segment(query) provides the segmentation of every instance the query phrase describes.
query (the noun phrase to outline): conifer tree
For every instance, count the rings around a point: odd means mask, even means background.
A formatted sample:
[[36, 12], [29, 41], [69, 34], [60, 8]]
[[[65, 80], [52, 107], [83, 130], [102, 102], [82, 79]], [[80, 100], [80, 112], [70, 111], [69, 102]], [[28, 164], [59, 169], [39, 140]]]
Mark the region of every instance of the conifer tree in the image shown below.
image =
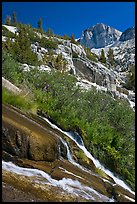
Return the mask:
[[6, 25], [10, 25], [11, 23], [11, 17], [9, 16], [6, 17], [6, 22], [5, 23]]
[[104, 49], [102, 49], [101, 52], [100, 59], [99, 59], [102, 63], [106, 63], [106, 59], [104, 51]]
[[132, 88], [134, 92], [135, 90], [135, 65], [130, 65], [128, 68], [129, 74], [128, 72], [127, 79], [125, 85], [125, 86], [127, 89], [131, 89], [132, 91]]
[[108, 58], [108, 60], [111, 66], [112, 65], [113, 67], [114, 63], [114, 56], [113, 49], [109, 48], [107, 56]]
[[31, 64], [33, 65], [36, 61], [37, 63], [37, 54], [32, 52], [31, 49], [31, 43], [29, 37], [28, 37], [26, 29], [23, 27], [22, 27], [19, 32], [19, 33], [16, 38], [16, 42], [15, 40], [13, 51], [14, 51], [14, 56], [18, 62]]
[[47, 36], [53, 36], [53, 30], [50, 28], [48, 28], [46, 32]]
[[71, 43], [76, 43], [74, 35], [74, 32], [71, 36]]
[[71, 39], [70, 38], [68, 35], [64, 34], [63, 39], [67, 40]]
[[13, 25], [16, 26], [17, 22], [17, 20], [16, 13], [14, 11], [12, 15]]
[[42, 28], [42, 19], [40, 18], [38, 22], [38, 28], [41, 33], [42, 33], [43, 29]]

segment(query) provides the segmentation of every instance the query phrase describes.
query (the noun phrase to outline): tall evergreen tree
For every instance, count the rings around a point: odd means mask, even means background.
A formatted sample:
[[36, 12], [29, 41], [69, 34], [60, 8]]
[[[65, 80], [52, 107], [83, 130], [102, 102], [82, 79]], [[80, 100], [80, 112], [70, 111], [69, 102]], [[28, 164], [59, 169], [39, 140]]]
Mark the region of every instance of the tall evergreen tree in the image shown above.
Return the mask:
[[127, 80], [126, 81], [125, 86], [127, 89], [131, 89], [132, 91], [132, 88], [134, 92], [135, 90], [135, 65], [129, 65], [128, 70], [129, 72], [127, 76]]
[[40, 18], [38, 22], [38, 28], [41, 33], [42, 33], [43, 29], [42, 28], [42, 19]]
[[12, 17], [13, 24], [15, 27], [17, 23], [17, 19], [16, 14], [17, 13], [13, 12]]
[[46, 32], [47, 36], [52, 36], [53, 34], [53, 30], [50, 28], [48, 28]]
[[112, 65], [113, 67], [114, 63], [114, 56], [113, 49], [109, 48], [107, 56], [108, 58], [108, 60], [111, 66]]
[[6, 22], [5, 23], [6, 25], [10, 25], [11, 23], [11, 17], [9, 16], [6, 17]]
[[102, 63], [106, 63], [106, 59], [104, 51], [104, 49], [102, 49], [101, 52], [100, 59], [99, 59]]
[[14, 57], [18, 62], [32, 64], [32, 65], [36, 63], [35, 62], [37, 63], [37, 54], [32, 52], [31, 48], [30, 45], [31, 47], [31, 42], [27, 34], [27, 32], [25, 28], [23, 26], [21, 29], [20, 27], [19, 33], [16, 38], [16, 41], [15, 41], [13, 49]]
[[71, 43], [76, 43], [74, 35], [74, 32], [71, 36]]

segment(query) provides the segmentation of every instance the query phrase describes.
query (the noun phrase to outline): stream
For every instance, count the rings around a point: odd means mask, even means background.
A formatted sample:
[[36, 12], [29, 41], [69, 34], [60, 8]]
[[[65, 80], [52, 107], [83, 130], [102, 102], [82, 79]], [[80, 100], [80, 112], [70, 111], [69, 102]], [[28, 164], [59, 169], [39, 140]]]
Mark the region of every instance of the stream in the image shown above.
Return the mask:
[[[28, 177], [30, 180], [30, 177], [32, 177], [34, 182], [34, 178], [35, 178], [35, 182], [39, 184], [50, 185], [56, 187], [58, 187], [69, 193], [74, 195], [78, 197], [80, 196], [87, 200], [97, 201], [102, 202], [114, 202], [114, 200], [104, 195], [103, 195], [92, 188], [82, 184], [77, 180], [75, 180], [68, 178], [64, 178], [60, 180], [53, 179], [50, 175], [41, 170], [37, 169], [27, 168], [20, 167], [11, 162], [2, 161], [2, 169], [7, 171], [13, 173], [24, 176]], [[66, 171], [66, 170], [62, 168], [62, 169]], [[71, 172], [67, 172], [70, 173], [71, 175]], [[46, 186], [45, 187], [46, 189]]]
[[[85, 147], [81, 137], [79, 136], [81, 138], [79, 143], [78, 140], [74, 139], [78, 137], [74, 137], [74, 134], [71, 132], [67, 132], [62, 130], [54, 124], [50, 122], [47, 118], [39, 116], [42, 118], [51, 125], [51, 127], [58, 130], [73, 140], [82, 151], [83, 149], [83, 151], [87, 157], [91, 159], [96, 167], [99, 168], [103, 171], [115, 181], [115, 183], [121, 186], [129, 191], [135, 195], [135, 192], [131, 190], [127, 184], [125, 184], [125, 182], [118, 178], [109, 170], [104, 167], [98, 160], [94, 158], [91, 154]], [[73, 161], [71, 156], [70, 158], [70, 152], [69, 155], [70, 161], [74, 163], [74, 161]]]

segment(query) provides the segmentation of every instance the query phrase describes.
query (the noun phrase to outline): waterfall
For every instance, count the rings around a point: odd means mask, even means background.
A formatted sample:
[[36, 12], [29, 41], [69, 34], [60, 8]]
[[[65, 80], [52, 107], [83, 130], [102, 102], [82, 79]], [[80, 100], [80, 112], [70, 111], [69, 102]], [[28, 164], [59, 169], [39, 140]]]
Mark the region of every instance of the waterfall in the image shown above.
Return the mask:
[[[47, 118], [40, 116], [42, 118], [51, 125], [51, 127], [58, 130], [73, 140], [82, 151], [83, 149], [83, 151], [87, 157], [91, 159], [97, 168], [99, 168], [103, 171], [115, 181], [115, 183], [121, 186], [129, 191], [135, 195], [135, 192], [130, 189], [128, 185], [127, 187], [127, 184], [123, 183], [125, 182], [115, 176], [112, 172], [104, 167], [98, 160], [94, 158], [91, 154], [85, 147], [83, 141], [79, 144], [74, 137], [74, 134], [71, 132], [67, 132], [62, 130], [54, 124], [50, 122]], [[74, 161], [69, 160], [72, 162]], [[75, 163], [76, 165], [76, 162]]]
[[71, 153], [67, 144], [65, 140], [63, 140], [60, 136], [60, 139], [66, 148], [67, 150], [67, 158], [69, 161], [70, 162], [74, 165], [86, 172], [92, 174], [93, 176], [93, 173], [89, 170], [87, 170], [87, 169], [76, 162], [74, 161], [71, 155]]
[[64, 140], [60, 137], [61, 142], [63, 143], [67, 150], [67, 157], [70, 162], [74, 162], [73, 158], [72, 157], [68, 146], [65, 140]]

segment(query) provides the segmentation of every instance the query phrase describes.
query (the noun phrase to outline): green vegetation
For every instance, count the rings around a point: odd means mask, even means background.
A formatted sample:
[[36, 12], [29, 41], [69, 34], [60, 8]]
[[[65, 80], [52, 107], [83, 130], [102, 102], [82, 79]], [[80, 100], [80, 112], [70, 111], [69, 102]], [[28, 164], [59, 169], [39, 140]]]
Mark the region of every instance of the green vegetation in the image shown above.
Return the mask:
[[[134, 189], [135, 164], [134, 157], [134, 135], [132, 131], [132, 126], [135, 119], [134, 117], [134, 113], [125, 100], [114, 100], [108, 95], [104, 93], [98, 92], [94, 89], [89, 90], [91, 91], [84, 92], [78, 87], [75, 85], [76, 81], [75, 77], [66, 73], [62, 73], [59, 71], [53, 71], [50, 73], [38, 71], [37, 68], [27, 73], [26, 71], [22, 77], [22, 81], [30, 88], [33, 95], [33, 101], [38, 110], [53, 119], [52, 120], [64, 129], [68, 130], [77, 131], [83, 138], [85, 144], [89, 151], [97, 158], [108, 167], [112, 170], [122, 175], [131, 186]], [[8, 102], [13, 104], [15, 100]], [[20, 106], [15, 103], [14, 106]], [[24, 101], [22, 105], [27, 102]]]
[[[126, 100], [118, 99], [114, 99], [106, 93], [98, 92], [93, 88], [88, 91], [82, 91], [76, 84], [76, 79], [74, 76], [62, 71], [62, 66], [65, 70], [65, 64], [60, 53], [57, 57], [53, 56], [52, 49], [56, 49], [57, 43], [51, 39], [43, 38], [38, 38], [40, 46], [46, 47], [50, 50], [49, 55], [44, 55], [45, 64], [51, 62], [54, 68], [50, 73], [43, 71], [39, 71], [36, 67], [27, 72], [20, 70], [18, 62], [32, 64], [36, 65], [37, 63], [34, 53], [31, 52], [30, 47], [30, 34], [34, 41], [35, 40], [34, 31], [29, 25], [28, 36], [26, 31], [27, 30], [20, 25], [20, 31], [18, 36], [15, 35], [15, 42], [13, 42], [9, 39], [5, 42], [3, 42], [2, 67], [2, 75], [16, 85], [28, 87], [31, 94], [31, 98], [20, 95], [16, 96], [4, 89], [2, 91], [2, 102], [5, 103], [11, 104], [21, 109], [34, 111], [34, 109], [40, 113], [43, 113], [54, 121], [59, 126], [63, 129], [78, 132], [82, 137], [85, 145], [89, 151], [105, 165], [113, 171], [120, 175], [134, 190], [135, 186], [135, 151], [134, 147], [135, 138], [133, 129], [134, 125], [135, 115]], [[74, 58], [75, 53], [73, 53]]]
[[16, 26], [17, 24], [17, 20], [16, 13], [14, 11], [12, 14], [12, 20], [13, 18], [12, 22], [13, 20], [13, 25]]
[[19, 66], [18, 62], [13, 59], [11, 55], [4, 50], [3, 49], [2, 56], [2, 76], [9, 80], [11, 82], [17, 85], [21, 83], [22, 79], [22, 74], [20, 69]]
[[86, 53], [87, 58], [90, 60], [97, 62], [98, 61], [97, 58], [96, 54], [92, 53], [90, 49], [86, 47], [84, 47], [84, 49]]
[[75, 40], [74, 33], [73, 33], [70, 38], [70, 42], [77, 45], [78, 44]]
[[9, 53], [10, 53], [15, 60], [21, 63], [26, 63], [32, 65], [37, 65], [38, 63], [38, 58], [36, 53], [32, 52], [30, 45], [31, 45], [31, 42], [27, 34], [26, 28], [25, 27], [21, 27], [18, 35], [15, 35], [15, 42], [14, 42], [9, 38], [8, 37], [7, 41], [2, 44], [4, 45], [3, 48]]
[[96, 168], [96, 173], [97, 173], [101, 176], [107, 179], [109, 179], [108, 176], [104, 173], [105, 172], [100, 169], [100, 168]]
[[68, 35], [64, 34], [63, 39], [66, 40], [70, 40], [70, 37]]
[[108, 60], [111, 66], [115, 65], [114, 64], [114, 56], [113, 49], [109, 48], [107, 56], [108, 58]]
[[41, 17], [38, 21], [38, 29], [41, 34], [43, 32], [42, 25], [42, 21]]
[[125, 88], [134, 90], [135, 92], [135, 65], [130, 65], [128, 69], [129, 71], [129, 73], [127, 77], [127, 80], [124, 86], [125, 86]]
[[104, 51], [104, 49], [101, 49], [101, 54], [99, 59], [102, 63], [106, 63], [106, 59]]
[[10, 16], [6, 16], [6, 20], [5, 23], [6, 25], [10, 25], [11, 23], [11, 17]]
[[29, 98], [25, 98], [21, 95], [17, 95], [9, 91], [5, 88], [2, 88], [2, 103], [5, 104], [9, 104], [14, 106], [22, 110], [27, 111], [33, 110], [33, 107], [34, 105]]
[[49, 27], [45, 33], [48, 37], [55, 35], [54, 34], [53, 30], [50, 28]]
[[41, 46], [48, 49], [55, 49], [59, 46], [58, 45], [54, 40], [45, 38], [44, 36], [43, 39], [42, 37], [39, 43], [40, 45]]
[[11, 32], [4, 26], [2, 26], [2, 36], [5, 36], [11, 38], [15, 38], [15, 34]]

